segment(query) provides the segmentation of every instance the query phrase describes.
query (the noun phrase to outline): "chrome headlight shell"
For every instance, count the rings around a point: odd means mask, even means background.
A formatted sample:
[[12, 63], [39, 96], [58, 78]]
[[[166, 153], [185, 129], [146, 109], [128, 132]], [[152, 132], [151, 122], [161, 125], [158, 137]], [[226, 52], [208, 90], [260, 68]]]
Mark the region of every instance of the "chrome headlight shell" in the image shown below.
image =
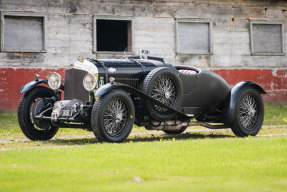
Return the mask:
[[91, 91], [96, 88], [97, 82], [96, 76], [92, 74], [87, 74], [83, 79], [83, 84], [84, 88], [88, 91]]
[[58, 73], [54, 72], [53, 72], [49, 75], [48, 80], [48, 84], [50, 88], [54, 90], [59, 89], [62, 83], [62, 79], [60, 75]]

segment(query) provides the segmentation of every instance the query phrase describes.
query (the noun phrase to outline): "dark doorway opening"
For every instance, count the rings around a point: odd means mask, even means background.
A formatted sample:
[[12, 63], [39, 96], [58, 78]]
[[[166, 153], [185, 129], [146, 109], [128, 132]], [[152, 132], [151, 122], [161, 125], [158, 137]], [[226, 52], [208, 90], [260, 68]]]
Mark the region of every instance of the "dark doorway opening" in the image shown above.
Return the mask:
[[131, 21], [121, 20], [109, 20], [99, 19], [97, 20], [96, 21], [97, 47], [97, 51], [108, 51], [117, 52], [130, 51], [129, 49], [127, 50], [125, 49], [131, 46]]

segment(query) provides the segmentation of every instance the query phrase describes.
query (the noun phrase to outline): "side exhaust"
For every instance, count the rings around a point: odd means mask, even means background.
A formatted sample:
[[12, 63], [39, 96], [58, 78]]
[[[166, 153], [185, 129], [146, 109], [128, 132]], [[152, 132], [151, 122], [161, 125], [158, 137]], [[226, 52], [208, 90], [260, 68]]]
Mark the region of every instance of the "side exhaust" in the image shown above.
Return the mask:
[[173, 131], [180, 130], [182, 127], [187, 126], [200, 126], [205, 127], [211, 129], [223, 129], [230, 128], [229, 126], [222, 124], [218, 124], [214, 125], [203, 122], [197, 121], [183, 122], [179, 121], [175, 121], [169, 120], [171, 121], [160, 122], [152, 121], [152, 124], [158, 126], [152, 126], [151, 125], [150, 130], [164, 130]]

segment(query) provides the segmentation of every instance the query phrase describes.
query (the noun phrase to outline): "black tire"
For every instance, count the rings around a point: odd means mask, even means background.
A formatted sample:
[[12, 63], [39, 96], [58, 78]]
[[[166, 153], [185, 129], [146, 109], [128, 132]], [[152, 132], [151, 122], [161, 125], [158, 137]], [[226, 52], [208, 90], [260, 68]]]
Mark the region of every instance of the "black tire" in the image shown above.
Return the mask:
[[[180, 108], [182, 101], [183, 97], [183, 89], [181, 80], [179, 77], [179, 73], [175, 70], [165, 67], [161, 67], [153, 70], [145, 77], [143, 84], [143, 92], [148, 95], [156, 99], [157, 99], [156, 95], [160, 95], [164, 103], [177, 110]], [[147, 107], [151, 117], [157, 121], [161, 121], [168, 120], [174, 117], [176, 113], [153, 104], [151, 102], [147, 101]], [[163, 94], [155, 94], [155, 90], [158, 85], [157, 83], [162, 79], [166, 79], [171, 82], [171, 84], [176, 87], [171, 91], [174, 93], [169, 93], [169, 96], [163, 96]]]
[[[36, 121], [31, 114], [33, 112], [36, 105], [35, 101], [38, 99], [38, 101], [45, 97], [48, 98], [54, 96], [55, 96], [55, 94], [52, 90], [45, 87], [39, 86], [37, 86], [29, 92], [25, 93], [21, 98], [19, 102], [18, 111], [18, 121], [21, 129], [25, 136], [31, 140], [35, 141], [36, 140], [48, 140], [54, 137], [58, 130], [58, 127], [51, 125], [49, 121], [45, 121], [39, 122], [41, 121]], [[39, 125], [45, 125], [45, 127], [39, 127]]]
[[255, 89], [251, 87], [242, 90], [235, 105], [235, 109], [234, 120], [232, 124], [231, 123], [231, 128], [233, 132], [236, 136], [242, 137], [251, 136], [256, 136], [260, 130], [262, 126], [264, 119], [264, 104], [261, 96], [259, 92]]
[[187, 126], [183, 126], [180, 130], [170, 131], [172, 130], [162, 130], [167, 134], [180, 134], [184, 132], [187, 128]]
[[[94, 105], [92, 110], [91, 121], [92, 129], [98, 141], [103, 142], [121, 142], [125, 140], [129, 135], [133, 126], [135, 114], [135, 111], [132, 99], [126, 92], [119, 90], [112, 90], [106, 95], [102, 97], [98, 98]], [[119, 105], [122, 110], [120, 112], [116, 112], [116, 108], [111, 106]], [[122, 114], [119, 117], [118, 114]], [[115, 133], [112, 131], [115, 130]]]

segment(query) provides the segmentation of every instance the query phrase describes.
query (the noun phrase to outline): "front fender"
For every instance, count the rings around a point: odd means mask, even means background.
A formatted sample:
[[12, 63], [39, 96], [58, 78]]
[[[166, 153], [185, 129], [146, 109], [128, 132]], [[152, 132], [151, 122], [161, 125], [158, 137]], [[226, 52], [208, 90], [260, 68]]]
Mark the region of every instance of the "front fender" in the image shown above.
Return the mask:
[[108, 83], [102, 86], [98, 89], [96, 91], [94, 94], [95, 97], [99, 97], [103, 96], [112, 90], [116, 88], [119, 88], [121, 85], [117, 83]]
[[43, 83], [47, 84], [49, 82], [45, 79], [38, 79], [40, 80], [35, 80], [30, 82], [26, 84], [20, 88], [19, 93], [24, 93], [29, 91], [35, 87], [39, 84]]
[[233, 123], [235, 110], [237, 100], [239, 99], [242, 90], [247, 87], [252, 87], [256, 89], [260, 94], [267, 94], [261, 86], [256, 83], [249, 81], [242, 81], [238, 83], [231, 89], [230, 95], [229, 93], [227, 100], [225, 101], [224, 118], [224, 122], [229, 125]]

